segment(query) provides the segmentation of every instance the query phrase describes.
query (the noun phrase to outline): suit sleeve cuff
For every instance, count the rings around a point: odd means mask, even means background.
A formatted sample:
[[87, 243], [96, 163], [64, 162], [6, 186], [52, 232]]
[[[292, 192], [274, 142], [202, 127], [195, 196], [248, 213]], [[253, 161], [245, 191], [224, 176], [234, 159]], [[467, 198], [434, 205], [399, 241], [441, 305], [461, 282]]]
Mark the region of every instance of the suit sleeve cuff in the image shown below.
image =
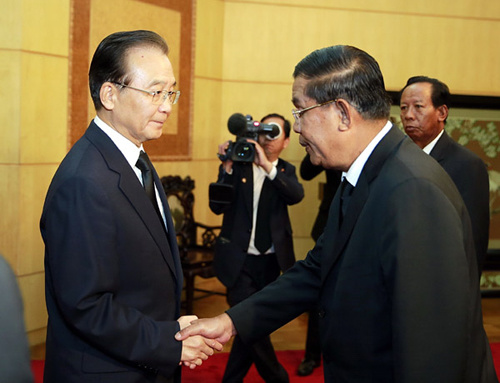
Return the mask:
[[277, 170], [276, 166], [273, 165], [272, 169], [271, 170], [267, 175], [267, 176], [271, 181], [274, 180], [277, 174]]

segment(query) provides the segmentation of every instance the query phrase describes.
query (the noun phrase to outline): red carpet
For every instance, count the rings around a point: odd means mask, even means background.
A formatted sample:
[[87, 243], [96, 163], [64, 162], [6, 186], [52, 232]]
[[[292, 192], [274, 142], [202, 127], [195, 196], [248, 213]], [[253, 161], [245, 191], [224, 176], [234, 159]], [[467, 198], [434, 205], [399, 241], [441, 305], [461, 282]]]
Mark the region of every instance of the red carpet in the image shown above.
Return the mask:
[[490, 347], [492, 352], [492, 356], [493, 358], [496, 371], [498, 377], [500, 377], [500, 343], [490, 343]]
[[[229, 353], [220, 353], [211, 357], [200, 366], [193, 370], [184, 368], [182, 375], [182, 383], [221, 383], [225, 367]], [[277, 355], [278, 359], [288, 372], [290, 379], [290, 383], [319, 383], [324, 381], [323, 376], [323, 370], [322, 366], [314, 370], [312, 375], [305, 377], [296, 376], [296, 370], [304, 355], [304, 350], [299, 351], [277, 351]], [[252, 366], [245, 379], [245, 383], [262, 383], [263, 380], [258, 373], [254, 365]]]
[[[194, 370], [184, 369], [182, 383], [197, 383], [201, 382], [208, 383], [218, 383], [221, 381], [229, 353], [218, 353], [204, 362], [202, 366], [198, 367]], [[279, 360], [289, 372], [291, 383], [316, 383], [323, 382], [323, 372], [322, 367], [315, 369], [313, 374], [307, 377], [300, 377], [296, 375], [296, 369], [300, 362], [303, 356], [303, 351], [278, 351], [277, 354]], [[497, 373], [500, 377], [500, 343], [492, 343], [490, 344]], [[32, 361], [32, 367], [35, 377], [35, 383], [42, 383], [43, 369], [43, 361]], [[261, 383], [263, 382], [253, 365], [245, 379], [245, 383]]]

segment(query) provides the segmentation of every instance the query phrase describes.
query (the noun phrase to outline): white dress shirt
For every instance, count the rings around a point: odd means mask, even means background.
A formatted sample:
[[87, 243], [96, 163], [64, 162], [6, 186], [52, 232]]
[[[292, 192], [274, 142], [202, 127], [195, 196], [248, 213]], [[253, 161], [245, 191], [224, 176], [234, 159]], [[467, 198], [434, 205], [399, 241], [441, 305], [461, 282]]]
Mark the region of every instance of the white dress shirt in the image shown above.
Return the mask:
[[[261, 255], [260, 251], [255, 247], [255, 233], [258, 207], [260, 196], [262, 189], [264, 181], [266, 177], [272, 180], [276, 177], [277, 171], [277, 167], [278, 159], [272, 162], [273, 166], [269, 174], [261, 167], [256, 165], [254, 162], [252, 165], [253, 169], [253, 205], [252, 224], [252, 228], [250, 240], [248, 249], [247, 253], [255, 255]], [[274, 243], [266, 253], [274, 253]]]
[[[142, 144], [139, 148], [131, 141], [108, 125], [97, 116], [94, 119], [95, 124], [111, 139], [123, 155], [137, 176], [141, 185], [143, 184], [142, 173], [140, 169], [136, 167], [136, 165], [140, 152], [144, 150]], [[165, 226], [166, 227], [165, 215], [163, 205], [159, 196], [159, 192], [155, 183], [155, 193], [157, 201]]]

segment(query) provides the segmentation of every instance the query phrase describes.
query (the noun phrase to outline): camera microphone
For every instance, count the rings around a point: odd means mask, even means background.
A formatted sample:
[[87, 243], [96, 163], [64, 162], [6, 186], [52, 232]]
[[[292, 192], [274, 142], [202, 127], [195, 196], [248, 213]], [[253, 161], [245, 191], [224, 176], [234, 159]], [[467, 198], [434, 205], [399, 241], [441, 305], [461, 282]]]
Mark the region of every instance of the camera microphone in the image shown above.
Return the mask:
[[257, 121], [253, 121], [250, 115], [245, 116], [240, 113], [233, 113], [228, 120], [228, 130], [233, 134], [237, 136], [243, 136], [247, 132], [255, 133], [260, 134], [265, 134], [268, 139], [272, 140], [277, 138], [282, 134], [282, 130], [279, 124], [272, 122], [268, 124], [264, 124]]
[[243, 114], [239, 113], [233, 113], [228, 120], [228, 130], [234, 135], [238, 136], [245, 132], [247, 125], [247, 119]]

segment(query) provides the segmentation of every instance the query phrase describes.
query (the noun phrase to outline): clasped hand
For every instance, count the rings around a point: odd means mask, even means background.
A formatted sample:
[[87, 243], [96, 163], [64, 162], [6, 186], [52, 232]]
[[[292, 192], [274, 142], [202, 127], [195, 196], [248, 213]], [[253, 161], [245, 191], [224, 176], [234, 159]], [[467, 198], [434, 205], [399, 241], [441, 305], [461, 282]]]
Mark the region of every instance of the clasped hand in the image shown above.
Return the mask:
[[[201, 342], [205, 343], [204, 351], [196, 350], [197, 354], [196, 358], [190, 359], [182, 360], [187, 367], [194, 368], [198, 365], [201, 365], [202, 361], [208, 359], [208, 357], [214, 353], [214, 349], [221, 351], [224, 344], [227, 343], [232, 336], [236, 335], [236, 330], [230, 317], [225, 313], [213, 318], [203, 319], [199, 319], [195, 316], [183, 317], [179, 318], [179, 323], [181, 323], [181, 330], [175, 336], [176, 339], [183, 342], [183, 359], [184, 355], [185, 346], [192, 341], [198, 344]], [[183, 326], [180, 320], [184, 318], [190, 318], [188, 324]], [[190, 355], [191, 358], [194, 356]]]
[[[223, 346], [221, 343], [216, 340], [201, 336], [202, 335], [196, 335], [188, 338], [182, 339], [182, 350], [180, 363], [192, 369], [196, 368], [196, 366], [200, 366], [208, 357], [214, 354], [214, 350], [221, 351]], [[194, 315], [181, 316], [177, 321], [180, 323], [180, 329], [182, 330], [189, 326], [194, 321], [198, 319], [198, 317]], [[177, 333], [176, 338], [177, 340]]]

